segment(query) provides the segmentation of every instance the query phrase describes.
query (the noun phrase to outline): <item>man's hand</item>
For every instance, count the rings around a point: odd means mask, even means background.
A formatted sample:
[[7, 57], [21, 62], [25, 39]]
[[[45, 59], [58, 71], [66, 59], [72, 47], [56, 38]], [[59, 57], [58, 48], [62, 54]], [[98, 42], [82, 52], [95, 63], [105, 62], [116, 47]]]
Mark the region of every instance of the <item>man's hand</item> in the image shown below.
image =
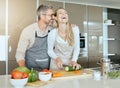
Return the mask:
[[20, 67], [23, 66], [21, 67], [25, 66], [25, 60], [20, 60], [19, 59], [18, 64]]

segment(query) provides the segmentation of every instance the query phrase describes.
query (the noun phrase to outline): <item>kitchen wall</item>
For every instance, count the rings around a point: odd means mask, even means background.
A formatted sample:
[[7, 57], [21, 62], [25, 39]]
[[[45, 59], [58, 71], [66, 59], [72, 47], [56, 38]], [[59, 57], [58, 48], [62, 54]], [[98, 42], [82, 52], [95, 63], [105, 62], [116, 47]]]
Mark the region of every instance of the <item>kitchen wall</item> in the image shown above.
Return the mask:
[[0, 35], [4, 35], [5, 33], [5, 0], [0, 0]]
[[[0, 0], [0, 34], [1, 36], [5, 35], [5, 2], [6, 4], [5, 0]], [[6, 73], [5, 72], [5, 62], [4, 61], [0, 61], [0, 74]], [[1, 54], [0, 53], [0, 55], [1, 55]]]
[[11, 50], [8, 54], [8, 58], [9, 62], [8, 60], [9, 74], [13, 68], [14, 69], [17, 65], [15, 58], [15, 55], [18, 42], [21, 32], [24, 28], [25, 27], [30, 24], [34, 22], [35, 22], [36, 18], [36, 0], [7, 0], [9, 1], [8, 4], [9, 2], [8, 9], [9, 12], [8, 16], [9, 20], [8, 18], [8, 33], [9, 31], [8, 35], [10, 36], [9, 41], [8, 47], [12, 49]]

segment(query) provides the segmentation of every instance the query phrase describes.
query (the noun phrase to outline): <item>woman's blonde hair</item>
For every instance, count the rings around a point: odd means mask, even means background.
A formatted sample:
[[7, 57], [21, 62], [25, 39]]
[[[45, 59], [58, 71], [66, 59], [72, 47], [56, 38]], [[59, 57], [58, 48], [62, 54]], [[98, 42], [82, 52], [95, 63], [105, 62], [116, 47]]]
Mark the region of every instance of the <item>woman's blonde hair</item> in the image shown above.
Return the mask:
[[[66, 34], [66, 39], [71, 47], [72, 45], [73, 47], [74, 41], [74, 36], [71, 24], [68, 22], [66, 24], [66, 32], [67, 36]], [[58, 22], [55, 20], [53, 22], [53, 26], [54, 28], [58, 28], [59, 26]], [[65, 9], [61, 7], [59, 8], [55, 11], [54, 17], [55, 16], [56, 18], [57, 14], [57, 11], [60, 9], [64, 9], [65, 11]]]

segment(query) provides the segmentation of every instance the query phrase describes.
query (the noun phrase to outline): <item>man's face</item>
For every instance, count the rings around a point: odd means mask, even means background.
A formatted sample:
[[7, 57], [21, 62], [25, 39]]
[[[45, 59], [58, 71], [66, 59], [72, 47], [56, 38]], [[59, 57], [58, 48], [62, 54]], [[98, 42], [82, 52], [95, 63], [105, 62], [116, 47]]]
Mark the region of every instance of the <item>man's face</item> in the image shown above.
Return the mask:
[[44, 13], [42, 15], [41, 21], [42, 19], [45, 24], [50, 24], [51, 23], [53, 19], [54, 13], [52, 9], [49, 9]]

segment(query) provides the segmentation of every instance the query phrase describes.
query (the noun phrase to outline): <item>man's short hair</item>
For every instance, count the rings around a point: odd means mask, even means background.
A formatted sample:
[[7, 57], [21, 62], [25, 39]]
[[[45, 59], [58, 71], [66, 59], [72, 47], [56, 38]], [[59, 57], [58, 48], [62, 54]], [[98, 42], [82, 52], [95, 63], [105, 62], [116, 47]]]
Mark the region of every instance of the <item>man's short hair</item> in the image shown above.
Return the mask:
[[38, 21], [39, 19], [40, 21], [40, 15], [44, 13], [49, 9], [53, 9], [53, 7], [48, 5], [43, 5], [43, 4], [39, 6], [37, 10]]

